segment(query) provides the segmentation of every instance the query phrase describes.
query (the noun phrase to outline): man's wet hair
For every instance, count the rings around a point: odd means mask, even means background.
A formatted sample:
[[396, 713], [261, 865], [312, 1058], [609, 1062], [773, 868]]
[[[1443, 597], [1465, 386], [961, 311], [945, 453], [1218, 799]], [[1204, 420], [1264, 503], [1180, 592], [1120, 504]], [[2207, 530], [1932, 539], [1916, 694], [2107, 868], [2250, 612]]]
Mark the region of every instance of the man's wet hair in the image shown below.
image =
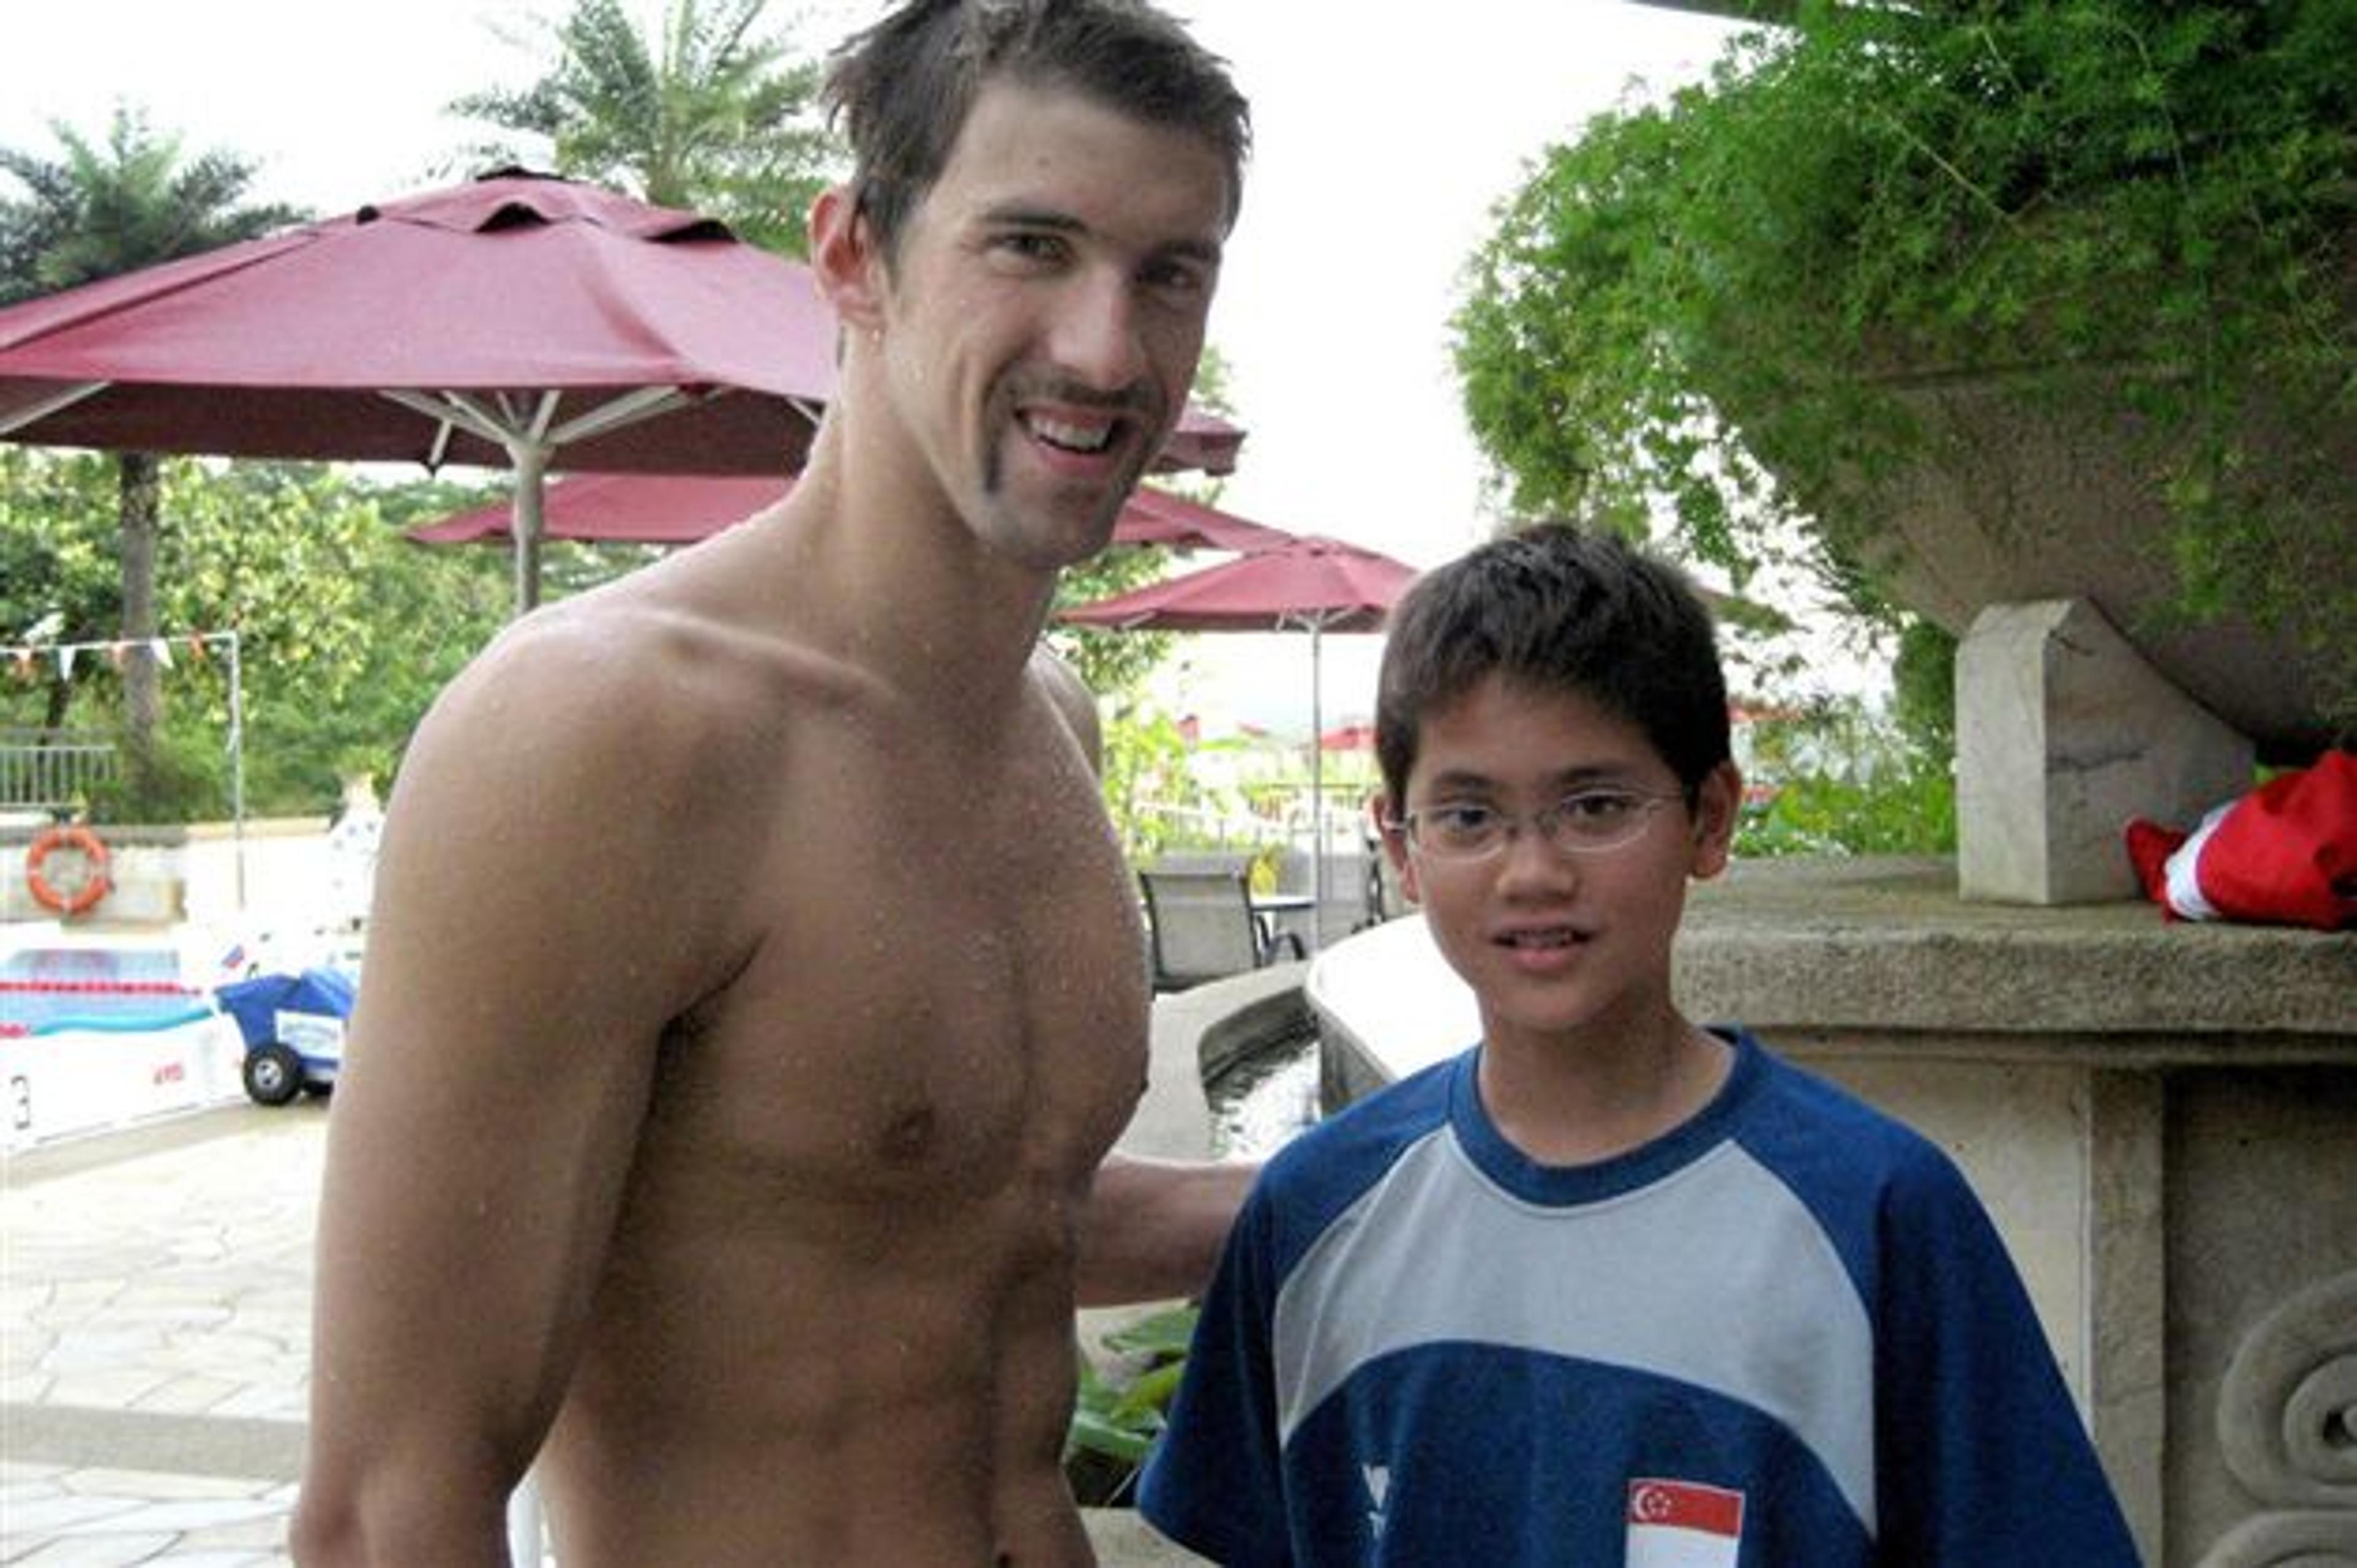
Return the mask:
[[1250, 145], [1249, 110], [1222, 60], [1200, 46], [1175, 19], [1139, 0], [913, 0], [848, 40], [832, 55], [823, 91], [831, 123], [845, 134], [854, 155], [852, 188], [856, 211], [870, 223], [883, 256], [893, 260], [906, 221], [942, 173], [983, 86], [995, 79], [1071, 90], [1142, 122], [1198, 134], [1222, 156], [1228, 174], [1230, 224], [1236, 215]]
[[1677, 776], [1690, 801], [1712, 769], [1731, 757], [1726, 683], [1710, 612], [1684, 571], [1613, 536], [1548, 521], [1511, 532], [1419, 577], [1389, 617], [1377, 701], [1376, 750], [1386, 789], [1394, 802], [1404, 802], [1426, 714], [1460, 699], [1493, 672], [1523, 691], [1581, 693], [1641, 731]]

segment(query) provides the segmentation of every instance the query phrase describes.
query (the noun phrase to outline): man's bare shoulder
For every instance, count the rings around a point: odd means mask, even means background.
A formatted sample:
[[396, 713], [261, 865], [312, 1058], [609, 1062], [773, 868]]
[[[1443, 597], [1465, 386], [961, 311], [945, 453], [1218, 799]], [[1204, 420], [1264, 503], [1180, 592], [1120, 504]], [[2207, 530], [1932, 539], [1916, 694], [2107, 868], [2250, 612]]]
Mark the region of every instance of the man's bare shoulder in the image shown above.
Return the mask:
[[427, 730], [498, 742], [501, 751], [529, 752], [535, 771], [619, 768], [647, 784], [646, 768], [710, 766], [746, 746], [771, 744], [798, 712], [858, 702], [866, 682], [849, 665], [819, 652], [781, 618], [748, 616], [726, 601], [694, 592], [693, 581], [651, 577], [642, 584], [631, 578], [542, 610], [505, 628], [445, 691], [429, 717]]
[[1030, 676], [1080, 746], [1092, 773], [1101, 770], [1103, 744], [1102, 725], [1095, 696], [1076, 670], [1044, 642], [1035, 650], [1030, 661]]
[[[535, 613], [505, 629], [448, 685], [415, 734], [396, 780], [381, 854], [371, 940], [371, 976], [386, 976], [379, 1026], [409, 1040], [432, 1039], [464, 1058], [495, 1029], [506, 1052], [522, 1054], [542, 1029], [558, 1055], [588, 1038], [608, 1036], [634, 1049], [684, 1009], [727, 981], [768, 937], [770, 917], [747, 868], [768, 854], [802, 785], [795, 759], [822, 748], [809, 735], [834, 707], [860, 702], [858, 679], [792, 638], [666, 574], [641, 586], [630, 580]], [[622, 929], [634, 931], [631, 964], [582, 967], [576, 955], [605, 950]]]

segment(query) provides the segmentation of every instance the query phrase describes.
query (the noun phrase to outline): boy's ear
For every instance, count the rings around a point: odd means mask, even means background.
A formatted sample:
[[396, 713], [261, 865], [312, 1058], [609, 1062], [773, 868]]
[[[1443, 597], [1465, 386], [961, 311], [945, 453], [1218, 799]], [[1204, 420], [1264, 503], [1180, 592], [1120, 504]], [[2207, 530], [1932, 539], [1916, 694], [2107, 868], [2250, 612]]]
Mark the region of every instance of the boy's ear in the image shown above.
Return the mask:
[[813, 202], [808, 220], [810, 265], [822, 295], [829, 301], [846, 334], [879, 326], [884, 299], [884, 262], [877, 248], [873, 227], [860, 212], [848, 186], [827, 187]]
[[1695, 813], [1695, 851], [1689, 873], [1697, 879], [1716, 876], [1727, 867], [1743, 797], [1741, 774], [1732, 760], [1718, 764], [1705, 779], [1696, 793]]
[[1414, 859], [1408, 854], [1405, 830], [1392, 825], [1396, 820], [1396, 813], [1388, 796], [1379, 792], [1371, 799], [1368, 808], [1372, 827], [1382, 843], [1383, 850], [1397, 877], [1402, 892], [1412, 902], [1422, 903]]

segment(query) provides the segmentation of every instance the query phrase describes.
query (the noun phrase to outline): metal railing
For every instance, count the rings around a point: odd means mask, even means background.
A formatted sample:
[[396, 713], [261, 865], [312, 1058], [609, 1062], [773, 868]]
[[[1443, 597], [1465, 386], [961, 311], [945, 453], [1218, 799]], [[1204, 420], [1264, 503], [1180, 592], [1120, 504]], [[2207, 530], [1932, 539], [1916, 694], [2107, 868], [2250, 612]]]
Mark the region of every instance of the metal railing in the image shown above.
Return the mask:
[[0, 727], [0, 811], [61, 810], [89, 799], [98, 789], [114, 782], [119, 773], [119, 748], [113, 741], [96, 732]]

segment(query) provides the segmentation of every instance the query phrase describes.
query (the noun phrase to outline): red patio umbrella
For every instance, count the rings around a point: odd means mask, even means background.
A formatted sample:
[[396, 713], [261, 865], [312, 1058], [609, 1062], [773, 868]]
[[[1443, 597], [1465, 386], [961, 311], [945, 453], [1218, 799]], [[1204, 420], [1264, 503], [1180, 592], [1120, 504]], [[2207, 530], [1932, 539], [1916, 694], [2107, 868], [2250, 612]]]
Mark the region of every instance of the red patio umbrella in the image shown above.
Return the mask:
[[[393, 201], [0, 310], [0, 437], [38, 445], [242, 456], [475, 464], [515, 469], [514, 532], [520, 602], [536, 598], [541, 487], [546, 469], [775, 475], [799, 467], [834, 381], [835, 319], [801, 264], [737, 241], [718, 221], [573, 182], [507, 169], [465, 185]], [[1165, 452], [1171, 462], [1225, 471], [1242, 432], [1195, 413]]]
[[[1320, 643], [1325, 632], [1379, 630], [1385, 614], [1416, 575], [1414, 568], [1379, 553], [1328, 538], [1303, 535], [1272, 548], [1060, 612], [1064, 621], [1111, 628], [1182, 631], [1307, 631], [1310, 634], [1312, 735], [1322, 734]], [[1314, 893], [1322, 907], [1326, 885], [1322, 748], [1312, 747]]]
[[[791, 476], [572, 474], [550, 481], [544, 491], [543, 521], [545, 538], [576, 542], [682, 545], [699, 542], [775, 503], [791, 489]], [[493, 501], [405, 530], [405, 537], [424, 544], [461, 543], [508, 538], [512, 524], [509, 508]]]
[[1233, 552], [1253, 552], [1279, 546], [1296, 537], [1287, 532], [1252, 521], [1175, 494], [1140, 485], [1132, 494], [1122, 513], [1114, 536], [1117, 542], [1135, 544], [1163, 544], [1181, 549], [1204, 548]]
[[[791, 476], [751, 478], [678, 475], [572, 475], [552, 481], [545, 489], [544, 532], [546, 539], [674, 545], [692, 543], [743, 520], [780, 500], [792, 488]], [[1149, 487], [1140, 486], [1124, 506], [1113, 535], [1116, 542], [1231, 550], [1255, 548], [1284, 542], [1287, 533]], [[510, 509], [493, 502], [405, 531], [408, 538], [425, 543], [462, 542], [507, 537], [511, 527]]]
[[1371, 724], [1360, 722], [1341, 725], [1320, 734], [1318, 740], [1318, 748], [1327, 751], [1351, 751], [1372, 750], [1374, 746], [1374, 730]]

